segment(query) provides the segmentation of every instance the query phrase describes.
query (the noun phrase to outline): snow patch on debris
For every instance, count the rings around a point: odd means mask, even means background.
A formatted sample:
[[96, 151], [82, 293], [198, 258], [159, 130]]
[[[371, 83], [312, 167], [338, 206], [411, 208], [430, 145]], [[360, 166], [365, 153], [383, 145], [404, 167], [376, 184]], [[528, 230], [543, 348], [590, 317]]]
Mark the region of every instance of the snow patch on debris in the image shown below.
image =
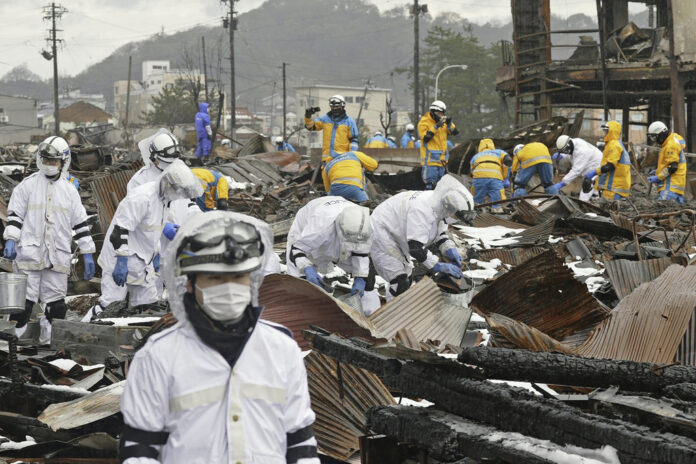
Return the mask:
[[0, 436], [0, 450], [15, 450], [24, 448], [30, 446], [35, 445], [36, 441], [32, 437], [27, 435], [25, 438], [25, 441], [19, 442], [15, 442], [8, 439], [6, 437]]
[[616, 449], [608, 445], [598, 449], [591, 449], [568, 445], [558, 450], [558, 445], [553, 444], [547, 440], [542, 440], [512, 432], [495, 432], [485, 438], [492, 442], [497, 442], [509, 447], [532, 454], [558, 464], [621, 464]]
[[419, 401], [416, 401], [409, 398], [403, 397], [394, 397], [394, 401], [395, 401], [399, 404], [404, 406], [425, 407], [433, 406], [435, 404], [423, 399]]
[[[80, 364], [70, 359], [64, 359], [60, 358], [62, 359], [58, 359], [48, 362], [52, 365], [62, 370], [69, 371], [76, 366]], [[80, 365], [84, 372], [85, 371], [101, 368], [105, 366], [102, 364], [96, 364], [94, 365]]]
[[229, 176], [225, 176], [226, 181], [227, 180], [228, 184], [228, 188], [231, 190], [246, 190], [248, 186], [253, 186], [254, 184], [253, 183], [241, 182], [237, 182]]
[[524, 231], [524, 229], [513, 229], [502, 226], [480, 227], [473, 227], [454, 225], [454, 227], [469, 237], [462, 240], [475, 249], [481, 249], [481, 243], [485, 250], [493, 247], [500, 247], [517, 243], [517, 239], [510, 237]]
[[508, 385], [508, 386], [520, 388], [527, 390], [537, 396], [542, 396], [541, 393], [532, 387], [531, 383], [527, 382], [509, 381], [506, 380], [488, 379], [488, 382], [495, 383], [503, 383]]
[[91, 392], [85, 388], [75, 387], [64, 385], [42, 384], [41, 387], [44, 388], [56, 391], [71, 392], [76, 393], [87, 394]]
[[548, 242], [551, 244], [555, 244], [561, 242], [563, 239], [563, 237], [554, 237], [553, 235], [549, 235]]
[[[602, 275], [604, 274], [605, 270], [604, 268], [598, 268], [584, 261], [577, 261], [564, 264], [569, 268], [570, 268], [576, 278], [585, 283], [590, 293], [594, 293], [602, 287], [607, 281]], [[597, 262], [596, 262], [596, 264], [602, 264]]]

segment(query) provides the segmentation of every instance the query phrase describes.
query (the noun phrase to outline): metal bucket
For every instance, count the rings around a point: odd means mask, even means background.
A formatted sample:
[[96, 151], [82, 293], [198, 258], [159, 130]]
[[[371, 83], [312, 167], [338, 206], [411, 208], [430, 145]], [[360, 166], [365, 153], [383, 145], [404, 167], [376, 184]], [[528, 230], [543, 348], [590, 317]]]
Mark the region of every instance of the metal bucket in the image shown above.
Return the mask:
[[25, 274], [0, 272], [0, 315], [21, 313], [25, 308], [27, 277]]

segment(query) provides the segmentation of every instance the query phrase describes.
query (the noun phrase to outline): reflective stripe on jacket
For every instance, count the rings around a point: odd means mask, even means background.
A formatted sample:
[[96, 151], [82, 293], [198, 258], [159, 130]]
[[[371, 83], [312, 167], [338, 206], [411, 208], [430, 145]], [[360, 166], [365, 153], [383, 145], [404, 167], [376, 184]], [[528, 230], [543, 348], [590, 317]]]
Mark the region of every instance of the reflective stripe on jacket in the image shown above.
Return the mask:
[[[596, 184], [596, 188], [602, 191], [602, 195], [608, 199], [613, 200], [614, 194], [618, 194], [623, 197], [628, 197], [630, 194], [631, 180], [631, 174], [630, 170], [631, 166], [629, 155], [620, 140], [621, 132], [621, 124], [616, 121], [610, 121], [608, 124], [609, 128], [608, 132], [604, 140], [606, 144], [603, 153], [602, 161], [597, 171], [598, 175]], [[601, 167], [609, 163], [615, 166], [613, 171], [601, 173]]]
[[490, 178], [502, 180], [507, 176], [507, 167], [503, 165], [503, 159], [507, 154], [503, 150], [498, 149], [488, 150], [475, 154], [470, 163], [472, 178]]
[[[447, 135], [456, 128], [453, 123], [448, 127], [443, 123], [437, 125], [428, 111], [420, 120], [417, 127], [419, 138], [421, 142], [420, 153], [420, 160], [421, 166], [443, 166], [446, 162], [447, 150]], [[424, 143], [423, 139], [428, 131], [432, 132], [434, 136], [428, 143]]]
[[357, 151], [351, 151], [341, 154], [336, 154], [324, 158], [322, 173], [322, 177], [325, 189], [328, 192], [333, 183], [353, 185], [363, 189], [365, 183], [364, 170], [373, 171], [378, 167], [378, 162], [364, 153]]
[[[686, 145], [684, 139], [676, 133], [671, 133], [663, 143], [658, 159], [656, 174], [662, 182], [659, 187], [658, 191], [668, 190], [679, 195], [684, 195], [686, 180], [687, 167], [684, 152]], [[670, 174], [668, 168], [671, 163], [678, 163], [678, 168], [674, 173]]]
[[358, 129], [354, 120], [346, 114], [339, 118], [332, 118], [328, 113], [317, 119], [305, 118], [305, 127], [311, 131], [323, 131], [322, 151], [322, 155], [325, 156], [335, 153], [343, 153], [349, 151], [354, 147], [357, 148], [358, 136]]
[[524, 169], [543, 163], [552, 164], [551, 156], [547, 146], [539, 142], [531, 142], [533, 143], [526, 144], [516, 155], [513, 160], [512, 172], [515, 173], [520, 169]]
[[215, 209], [217, 199], [228, 199], [228, 183], [225, 177], [219, 172], [202, 168], [193, 168], [192, 170], [201, 182], [204, 189], [204, 194], [195, 201], [203, 211]]

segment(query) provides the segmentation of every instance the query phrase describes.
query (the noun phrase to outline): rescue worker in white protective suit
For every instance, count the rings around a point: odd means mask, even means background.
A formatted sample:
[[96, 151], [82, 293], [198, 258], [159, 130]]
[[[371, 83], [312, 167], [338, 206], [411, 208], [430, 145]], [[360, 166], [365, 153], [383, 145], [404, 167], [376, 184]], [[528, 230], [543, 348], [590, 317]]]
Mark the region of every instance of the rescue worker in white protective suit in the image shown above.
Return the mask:
[[[554, 161], [570, 157], [572, 164], [571, 169], [555, 187], [559, 190], [572, 182], [576, 178], [583, 177], [599, 168], [602, 160], [602, 151], [593, 145], [580, 138], [571, 138], [566, 135], [561, 135], [556, 142], [557, 152], [552, 157]], [[594, 188], [586, 194], [581, 188], [579, 194], [579, 199], [583, 201], [588, 201], [593, 197], [599, 197], [599, 192]]]
[[95, 269], [93, 254], [96, 250], [87, 221], [87, 215], [77, 190], [65, 177], [69, 168], [71, 156], [69, 146], [62, 137], [53, 136], [45, 139], [38, 147], [36, 161], [39, 171], [26, 178], [13, 189], [7, 209], [8, 219], [3, 235], [5, 241], [4, 256], [14, 261], [13, 266], [14, 273], [24, 273], [27, 277], [25, 312], [10, 317], [17, 322], [16, 329], [22, 329], [19, 334], [23, 333], [35, 303], [42, 302], [47, 304], [40, 322], [42, 343], [50, 342], [50, 324], [53, 319], [64, 319], [67, 311], [65, 300], [72, 259], [71, 243], [75, 240], [83, 257], [85, 267], [84, 278], [88, 280], [94, 277]]
[[[388, 300], [404, 292], [410, 287], [412, 270], [411, 257], [422, 264], [433, 273], [442, 272], [456, 278], [462, 278], [461, 268], [463, 260], [455, 245], [447, 234], [448, 221], [455, 217], [465, 223], [470, 224], [476, 216], [473, 198], [467, 188], [452, 175], [446, 174], [438, 183], [433, 191], [406, 191], [393, 196], [376, 207], [371, 216], [373, 242], [370, 254], [378, 275], [389, 282]], [[426, 248], [433, 243], [438, 246], [440, 251], [450, 262], [444, 263]]]
[[174, 160], [155, 182], [150, 182], [131, 190], [119, 205], [105, 236], [98, 262], [102, 269], [101, 293], [99, 307], [92, 311], [96, 314], [113, 302], [125, 300], [126, 294], [130, 295], [131, 308], [157, 302], [156, 279], [155, 272], [159, 270], [159, 245], [167, 217], [170, 202], [180, 199], [196, 198], [203, 193], [203, 189], [197, 177], [181, 160]]
[[152, 336], [136, 354], [130, 367], [121, 405], [125, 426], [120, 439], [119, 459], [126, 464], [183, 463], [282, 463], [319, 464], [316, 441], [312, 428], [316, 416], [310, 407], [306, 372], [300, 349], [285, 327], [260, 319], [262, 308], [258, 307], [258, 290], [262, 284], [264, 263], [273, 251], [272, 232], [267, 224], [248, 216], [228, 211], [213, 211], [194, 215], [183, 225], [163, 258], [163, 266], [172, 313], [179, 321], [172, 327]]
[[128, 182], [127, 187], [128, 192], [135, 188], [148, 182], [155, 181], [170, 164], [176, 159], [181, 158], [181, 150], [177, 139], [170, 131], [164, 128], [160, 128], [155, 134], [140, 141], [138, 144], [144, 166], [137, 171]]
[[287, 274], [296, 277], [302, 277], [320, 287], [324, 287], [319, 273], [329, 273], [334, 265], [351, 274], [354, 279], [351, 293], [360, 295], [364, 313], [374, 312], [380, 305], [379, 297], [375, 289], [375, 271], [370, 262], [369, 253], [372, 242], [372, 236], [368, 208], [356, 205], [350, 201], [338, 196], [327, 196], [312, 200], [299, 210], [288, 233], [286, 254]]

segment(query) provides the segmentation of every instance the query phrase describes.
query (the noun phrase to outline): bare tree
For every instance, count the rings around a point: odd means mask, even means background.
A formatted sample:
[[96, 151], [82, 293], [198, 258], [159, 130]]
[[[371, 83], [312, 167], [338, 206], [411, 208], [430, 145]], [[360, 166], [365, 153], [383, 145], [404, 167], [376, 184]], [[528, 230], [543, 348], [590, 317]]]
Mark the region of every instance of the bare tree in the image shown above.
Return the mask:
[[380, 123], [384, 131], [385, 137], [389, 135], [389, 129], [391, 125], [393, 112], [392, 105], [392, 101], [390, 97], [386, 97], [386, 116], [380, 111]]

